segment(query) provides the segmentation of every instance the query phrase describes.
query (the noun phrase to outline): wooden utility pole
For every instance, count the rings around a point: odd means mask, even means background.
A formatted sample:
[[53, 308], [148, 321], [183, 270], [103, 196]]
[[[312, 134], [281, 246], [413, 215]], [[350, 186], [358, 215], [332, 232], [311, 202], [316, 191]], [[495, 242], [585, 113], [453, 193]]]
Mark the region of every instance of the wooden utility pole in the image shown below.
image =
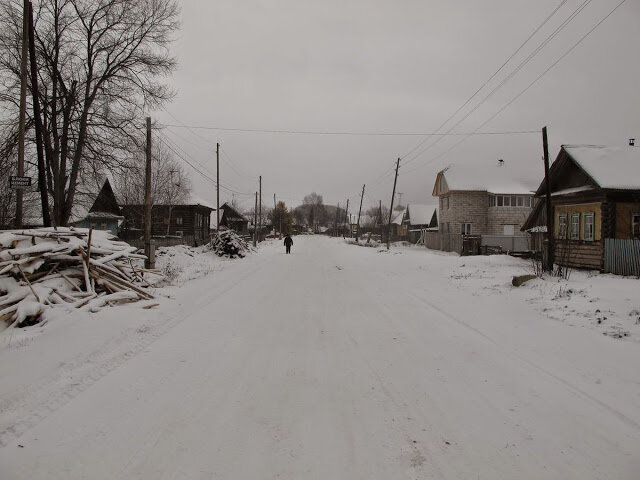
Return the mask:
[[554, 226], [553, 209], [551, 202], [551, 197], [549, 173], [549, 158], [547, 132], [547, 128], [546, 126], [542, 128], [545, 179], [546, 196], [547, 236], [547, 255], [546, 262], [544, 266], [547, 272], [552, 273], [555, 259], [554, 231], [553, 230]]
[[[262, 208], [261, 210], [262, 204], [262, 195], [261, 197], [262, 187], [261, 176], [259, 176], [259, 206], [258, 204], [259, 212], [259, 218], [258, 220], [260, 229], [260, 233], [261, 235], [262, 219]], [[259, 236], [257, 241], [261, 241], [260, 236]]]
[[256, 247], [257, 245], [257, 221], [258, 201], [258, 192], [256, 192], [255, 195], [254, 219], [254, 231], [253, 246]]
[[[21, 177], [24, 176], [25, 138], [26, 108], [27, 79], [28, 73], [27, 65], [28, 57], [28, 49], [29, 27], [28, 17], [29, 5], [28, 0], [24, 0], [23, 5], [23, 20], [22, 43], [21, 53], [20, 86], [19, 136], [18, 154], [17, 176]], [[23, 190], [20, 188], [16, 188], [16, 203], [15, 228], [21, 228], [23, 224]]]
[[[350, 239], [351, 237], [351, 231], [349, 218], [348, 214], [349, 204], [349, 200], [348, 198], [346, 204], [345, 217], [345, 221], [348, 226], [349, 234]], [[344, 236], [344, 231], [343, 233], [343, 238]]]
[[[48, 202], [48, 191], [46, 175], [45, 155], [44, 148], [49, 148], [45, 144], [43, 137], [44, 135], [44, 130], [41, 113], [40, 100], [38, 95], [39, 89], [39, 85], [36, 54], [33, 15], [33, 6], [29, 1], [29, 47], [30, 69], [30, 76], [32, 88], [32, 98], [36, 143], [38, 171], [38, 187], [40, 192], [41, 204], [41, 208], [43, 219], [43, 224], [46, 228], [51, 226], [51, 217]], [[49, 151], [46, 158], [51, 158]]]
[[387, 229], [387, 250], [391, 249], [390, 248], [391, 226], [393, 211], [395, 193], [397, 182], [398, 174], [400, 158], [398, 158], [396, 168], [393, 190], [391, 201], [388, 224]]
[[144, 248], [146, 257], [145, 264], [146, 268], [155, 268], [155, 261], [154, 263], [151, 241], [152, 210], [151, 195], [151, 176], [152, 154], [151, 121], [151, 117], [146, 117], [146, 131], [147, 135], [146, 148], [146, 164], [145, 187], [144, 220]]
[[358, 216], [356, 228], [356, 242], [358, 242], [359, 238], [359, 226], [361, 214], [362, 207], [364, 194], [365, 190], [365, 185], [363, 185], [363, 189], [362, 190], [360, 206]]
[[[275, 221], [276, 210], [277, 206], [276, 201], [276, 195], [274, 192], [274, 209], [272, 217], [272, 226], [275, 233], [276, 228]], [[279, 233], [281, 233], [280, 231]]]
[[338, 203], [337, 205], [335, 218], [334, 229], [334, 236], [338, 237], [338, 228], [339, 214], [340, 204]]
[[380, 227], [380, 231], [381, 239], [382, 240], [383, 231], [383, 227], [382, 208], [382, 202], [383, 201], [379, 200], [379, 217], [378, 222]]
[[217, 219], [216, 226], [216, 232], [219, 232], [219, 228], [220, 218], [219, 214], [220, 208], [220, 177], [219, 172], [220, 174], [219, 161], [219, 153], [220, 145], [218, 142], [216, 145], [216, 167], [217, 165], [216, 172], [216, 215]]

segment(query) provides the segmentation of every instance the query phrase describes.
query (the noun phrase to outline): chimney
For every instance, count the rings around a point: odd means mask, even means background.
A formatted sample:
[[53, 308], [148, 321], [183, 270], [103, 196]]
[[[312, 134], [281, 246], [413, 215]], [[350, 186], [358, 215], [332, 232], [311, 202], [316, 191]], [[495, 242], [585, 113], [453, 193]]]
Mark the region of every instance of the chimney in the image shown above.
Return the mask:
[[635, 144], [635, 138], [630, 138], [629, 141], [629, 146], [634, 146]]

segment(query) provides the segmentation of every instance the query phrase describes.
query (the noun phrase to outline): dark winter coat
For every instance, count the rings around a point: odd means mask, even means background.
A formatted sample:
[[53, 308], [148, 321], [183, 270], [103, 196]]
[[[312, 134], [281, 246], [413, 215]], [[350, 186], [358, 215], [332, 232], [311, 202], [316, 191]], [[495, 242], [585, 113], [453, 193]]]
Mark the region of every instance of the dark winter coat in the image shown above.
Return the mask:
[[293, 243], [293, 241], [291, 237], [287, 235], [284, 240], [284, 245], [288, 247], [290, 247]]

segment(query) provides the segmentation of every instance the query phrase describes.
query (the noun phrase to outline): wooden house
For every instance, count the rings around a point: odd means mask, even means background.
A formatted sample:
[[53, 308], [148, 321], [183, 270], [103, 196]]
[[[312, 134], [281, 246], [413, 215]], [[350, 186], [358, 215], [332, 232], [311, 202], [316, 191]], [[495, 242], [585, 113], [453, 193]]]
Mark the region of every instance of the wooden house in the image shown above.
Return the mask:
[[220, 219], [220, 226], [233, 230], [240, 235], [245, 235], [249, 234], [249, 220], [228, 203], [224, 203], [220, 208], [222, 212]]
[[[625, 147], [612, 147], [585, 145], [563, 145], [549, 171], [556, 263], [564, 266], [590, 268], [620, 273], [615, 267], [616, 259], [620, 254], [640, 268], [640, 218], [640, 148], [631, 146]], [[541, 201], [522, 227], [524, 231], [536, 229], [541, 231], [546, 224], [546, 208], [545, 204], [546, 186], [543, 180], [535, 194]]]
[[438, 214], [436, 205], [408, 204], [404, 214], [403, 223], [404, 229], [407, 233], [407, 240], [412, 243], [424, 243], [424, 232], [428, 229], [437, 230], [438, 224]]
[[108, 179], [106, 179], [101, 189], [97, 195], [93, 195], [95, 199], [88, 210], [83, 210], [83, 206], [80, 201], [74, 207], [74, 216], [77, 220], [72, 220], [71, 225], [84, 228], [92, 228], [109, 231], [114, 235], [118, 235], [119, 231], [124, 219], [121, 211], [112, 188]]
[[[201, 200], [190, 198], [184, 203], [172, 205], [156, 204], [152, 206], [152, 219], [151, 223], [152, 237], [173, 237], [182, 238], [181, 243], [197, 246], [210, 242], [210, 222], [211, 212], [216, 209]], [[144, 230], [144, 205], [137, 204], [122, 206], [122, 211], [125, 218], [125, 222], [121, 234], [122, 238], [133, 239], [142, 237]]]

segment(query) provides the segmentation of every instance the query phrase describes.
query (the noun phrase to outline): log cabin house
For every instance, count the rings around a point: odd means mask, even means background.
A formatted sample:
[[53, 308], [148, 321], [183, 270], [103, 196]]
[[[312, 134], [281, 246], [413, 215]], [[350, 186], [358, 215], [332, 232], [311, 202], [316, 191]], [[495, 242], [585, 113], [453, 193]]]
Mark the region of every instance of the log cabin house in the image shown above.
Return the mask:
[[[604, 264], [616, 255], [616, 248], [624, 248], [621, 244], [607, 241], [614, 239], [630, 242], [629, 252], [637, 251], [640, 238], [640, 148], [632, 146], [624, 147], [613, 147], [586, 145], [563, 145], [549, 172], [555, 246], [555, 260], [557, 264], [570, 267], [589, 268], [618, 273], [613, 266], [609, 268]], [[522, 231], [533, 230], [546, 231], [545, 184], [544, 179], [535, 194], [541, 200], [523, 226]], [[640, 263], [640, 259], [627, 257], [627, 261]]]

